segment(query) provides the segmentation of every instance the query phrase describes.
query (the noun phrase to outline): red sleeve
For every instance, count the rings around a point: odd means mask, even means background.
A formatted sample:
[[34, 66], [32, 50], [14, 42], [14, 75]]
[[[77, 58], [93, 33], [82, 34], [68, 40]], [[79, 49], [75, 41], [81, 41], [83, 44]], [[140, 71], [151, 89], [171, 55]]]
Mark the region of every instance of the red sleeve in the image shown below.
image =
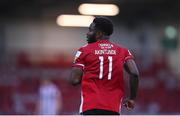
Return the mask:
[[124, 62], [125, 62], [129, 59], [134, 59], [134, 57], [128, 49], [125, 49], [125, 53]]
[[72, 67], [73, 66], [74, 67], [78, 67], [84, 69], [85, 64], [84, 60], [85, 54], [83, 50], [83, 48], [80, 48], [76, 53]]

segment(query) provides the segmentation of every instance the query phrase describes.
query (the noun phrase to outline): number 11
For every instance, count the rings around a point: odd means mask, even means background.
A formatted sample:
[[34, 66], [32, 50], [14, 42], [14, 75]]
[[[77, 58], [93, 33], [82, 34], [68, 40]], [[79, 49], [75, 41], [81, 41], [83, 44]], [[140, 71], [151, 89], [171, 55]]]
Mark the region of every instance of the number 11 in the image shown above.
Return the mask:
[[[99, 56], [100, 64], [100, 68], [99, 79], [102, 79], [103, 77], [103, 69], [104, 57], [103, 56]], [[111, 80], [112, 72], [112, 56], [108, 56], [109, 63], [109, 67], [108, 80]]]

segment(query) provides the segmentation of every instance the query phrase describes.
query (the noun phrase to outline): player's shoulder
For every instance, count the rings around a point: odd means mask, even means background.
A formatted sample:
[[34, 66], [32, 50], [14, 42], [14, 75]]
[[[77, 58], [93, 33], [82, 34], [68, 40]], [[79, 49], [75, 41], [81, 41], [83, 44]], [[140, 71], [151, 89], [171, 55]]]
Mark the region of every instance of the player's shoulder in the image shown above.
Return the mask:
[[79, 48], [82, 50], [86, 50], [84, 51], [89, 50], [90, 50], [95, 47], [97, 43], [89, 43], [91, 44], [87, 44]]
[[82, 46], [77, 50], [80, 51], [81, 51], [87, 48], [88, 44], [86, 44]]
[[127, 48], [121, 44], [116, 44], [118, 43], [111, 42], [114, 46], [115, 47], [121, 50], [128, 50], [128, 48]]
[[86, 44], [81, 47], [84, 48], [88, 46], [88, 44]]

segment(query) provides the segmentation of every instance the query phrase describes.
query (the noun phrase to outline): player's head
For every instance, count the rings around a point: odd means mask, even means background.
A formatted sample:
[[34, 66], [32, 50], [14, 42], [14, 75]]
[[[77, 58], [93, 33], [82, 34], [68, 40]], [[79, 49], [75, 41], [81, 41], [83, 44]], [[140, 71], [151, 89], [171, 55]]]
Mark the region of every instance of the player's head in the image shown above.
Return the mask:
[[43, 85], [47, 85], [51, 83], [51, 80], [47, 78], [43, 78], [41, 81], [42, 86]]
[[104, 39], [101, 37], [106, 36], [110, 36], [113, 32], [113, 25], [111, 20], [105, 17], [96, 17], [91, 24], [89, 28], [89, 30], [87, 34], [87, 36], [88, 40], [87, 38], [88, 43], [92, 43], [97, 41], [99, 39]]

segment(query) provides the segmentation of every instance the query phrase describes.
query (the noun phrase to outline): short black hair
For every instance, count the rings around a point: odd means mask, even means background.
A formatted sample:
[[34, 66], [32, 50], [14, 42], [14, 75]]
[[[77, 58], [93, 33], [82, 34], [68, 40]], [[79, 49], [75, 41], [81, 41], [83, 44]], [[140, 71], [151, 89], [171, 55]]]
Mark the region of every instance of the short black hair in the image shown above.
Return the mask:
[[95, 22], [95, 28], [99, 29], [100, 31], [104, 32], [104, 34], [109, 36], [110, 35], [113, 33], [113, 24], [111, 20], [106, 17], [96, 17], [93, 21], [94, 24]]

